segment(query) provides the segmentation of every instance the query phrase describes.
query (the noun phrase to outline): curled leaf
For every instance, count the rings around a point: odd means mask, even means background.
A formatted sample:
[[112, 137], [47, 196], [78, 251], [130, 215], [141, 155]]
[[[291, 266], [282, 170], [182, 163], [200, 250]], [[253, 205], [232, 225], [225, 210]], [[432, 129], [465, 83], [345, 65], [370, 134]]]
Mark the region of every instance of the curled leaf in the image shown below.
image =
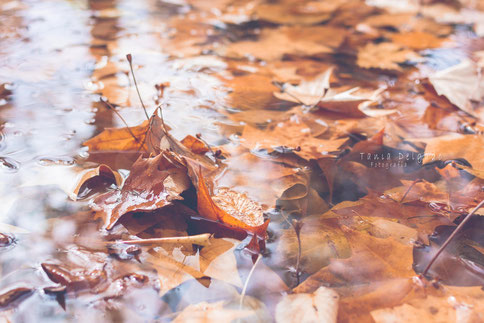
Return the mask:
[[198, 172], [198, 204], [197, 208], [200, 215], [205, 218], [222, 223], [230, 227], [247, 231], [255, 234], [260, 237], [264, 237], [269, 221], [263, 222], [263, 218], [262, 209], [254, 202], [248, 199], [245, 195], [227, 190], [222, 190], [215, 199], [211, 197], [201, 171]]
[[99, 196], [92, 202], [92, 209], [97, 212], [96, 216], [101, 217], [104, 221], [106, 229], [110, 229], [114, 226], [121, 216], [129, 212], [143, 212], [155, 210], [170, 204], [174, 200], [182, 200], [180, 194], [189, 188], [191, 184], [187, 174], [187, 170], [180, 162], [175, 159], [175, 155], [168, 152], [164, 152], [155, 157], [144, 159], [140, 157], [133, 165], [131, 172], [121, 189], [112, 191]]
[[123, 180], [122, 176], [116, 171], [112, 170], [109, 166], [102, 164], [96, 168], [87, 170], [81, 173], [80, 177], [71, 193], [69, 195], [70, 198], [74, 200], [78, 198], [82, 188], [90, 185], [92, 181], [96, 178], [100, 179], [102, 181], [113, 183], [117, 186], [121, 185]]

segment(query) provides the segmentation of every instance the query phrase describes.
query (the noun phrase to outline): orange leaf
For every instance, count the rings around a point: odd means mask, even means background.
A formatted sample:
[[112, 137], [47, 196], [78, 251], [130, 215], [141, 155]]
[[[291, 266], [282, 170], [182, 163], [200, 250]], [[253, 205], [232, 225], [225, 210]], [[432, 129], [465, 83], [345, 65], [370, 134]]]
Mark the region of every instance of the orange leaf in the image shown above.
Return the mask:
[[210, 195], [206, 184], [202, 174], [201, 170], [199, 170], [198, 191], [198, 207], [197, 205], [198, 212], [201, 216], [207, 219], [220, 222], [230, 227], [250, 232], [260, 237], [265, 237], [265, 233], [270, 220], [268, 220], [261, 225], [257, 226], [251, 226], [229, 214], [217, 205], [212, 199]]

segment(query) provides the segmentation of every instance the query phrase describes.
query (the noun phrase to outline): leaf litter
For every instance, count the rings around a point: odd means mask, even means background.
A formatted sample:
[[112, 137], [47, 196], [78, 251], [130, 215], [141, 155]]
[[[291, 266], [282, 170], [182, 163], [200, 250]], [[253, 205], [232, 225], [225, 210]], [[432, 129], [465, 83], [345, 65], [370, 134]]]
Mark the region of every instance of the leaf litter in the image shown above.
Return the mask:
[[[160, 2], [159, 7], [169, 13], [163, 27], [152, 17], [132, 34], [151, 38], [145, 50], [118, 26], [117, 17], [126, 13], [98, 8], [91, 49], [98, 62], [92, 73], [90, 89], [99, 108], [124, 126], [100, 125], [93, 137], [82, 142], [88, 152], [77, 162], [84, 166], [69, 197], [88, 208], [71, 214], [79, 228], [63, 237], [58, 221], [51, 221], [51, 232], [57, 232], [56, 246], [62, 253], [39, 262], [43, 283], [32, 288], [11, 286], [0, 295], [0, 304], [9, 318], [11, 308], [19, 308], [41, 290], [44, 296], [56, 301], [68, 314], [74, 308], [73, 301], [91, 302], [109, 312], [140, 291], [156, 291], [143, 294], [143, 302], [156, 303], [161, 312], [148, 318], [162, 317], [176, 322], [241, 321], [292, 321], [304, 313], [303, 321], [352, 322], [483, 321], [482, 310], [484, 263], [482, 232], [483, 169], [482, 160], [484, 92], [480, 17], [484, 8], [479, 3], [460, 1], [450, 3], [371, 1], [242, 2]], [[16, 87], [0, 79], [0, 106], [15, 103]], [[176, 68], [151, 75], [148, 70], [161, 61]], [[6, 253], [15, 248], [15, 238], [4, 235]], [[456, 51], [457, 60], [437, 54], [442, 48]], [[203, 114], [185, 115], [182, 105], [191, 105]], [[190, 72], [189, 83], [179, 76]], [[127, 62], [119, 53], [128, 49]], [[212, 89], [216, 95], [203, 96]], [[207, 90], [206, 84], [218, 84]], [[4, 153], [0, 137], [0, 154]]]

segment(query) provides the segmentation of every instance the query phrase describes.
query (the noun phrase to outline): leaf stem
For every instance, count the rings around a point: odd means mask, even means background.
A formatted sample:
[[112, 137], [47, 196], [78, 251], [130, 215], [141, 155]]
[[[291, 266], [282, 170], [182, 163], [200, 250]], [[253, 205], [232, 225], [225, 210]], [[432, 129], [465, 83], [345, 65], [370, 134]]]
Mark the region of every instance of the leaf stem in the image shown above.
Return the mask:
[[425, 276], [431, 267], [438, 257], [457, 234], [471, 218], [475, 213], [477, 211], [484, 205], [484, 200], [483, 200], [469, 213], [468, 213], [464, 219], [457, 227], [442, 245], [437, 252], [432, 258], [422, 273], [423, 276]]
[[131, 54], [127, 54], [126, 57], [129, 63], [130, 68], [131, 72], [134, 82], [137, 93], [143, 109], [146, 117], [149, 121], [149, 116], [146, 108], [141, 97], [137, 82], [133, 69], [132, 62], [132, 56]]

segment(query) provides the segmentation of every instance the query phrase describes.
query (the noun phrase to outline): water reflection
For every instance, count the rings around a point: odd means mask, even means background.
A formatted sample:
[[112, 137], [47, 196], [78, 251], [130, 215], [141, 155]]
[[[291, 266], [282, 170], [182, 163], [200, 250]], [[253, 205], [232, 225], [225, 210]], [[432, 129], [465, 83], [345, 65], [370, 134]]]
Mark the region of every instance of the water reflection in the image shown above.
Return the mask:
[[[1, 229], [16, 236], [17, 242], [11, 249], [0, 253], [1, 289], [17, 285], [43, 287], [53, 284], [39, 268], [40, 262], [61, 260], [69, 246], [76, 245], [93, 248], [93, 241], [99, 241], [103, 238], [86, 211], [86, 203], [69, 201], [66, 194], [72, 186], [79, 171], [97, 165], [93, 160], [119, 166], [117, 160], [94, 159], [85, 153], [82, 142], [108, 127], [122, 126], [121, 121], [99, 101], [100, 94], [117, 106], [118, 111], [132, 125], [140, 123], [144, 116], [130, 78], [125, 54], [133, 54], [136, 74], [143, 98], [151, 112], [155, 109], [156, 84], [169, 83], [164, 99], [167, 103], [164, 114], [174, 136], [181, 137], [190, 134], [201, 132], [210, 143], [220, 141], [221, 137], [212, 121], [217, 112], [200, 107], [215, 106], [224, 100], [225, 93], [220, 91], [222, 83], [213, 73], [225, 69], [225, 63], [218, 59], [171, 59], [165, 47], [167, 34], [174, 31], [166, 23], [173, 15], [185, 12], [187, 7], [150, 0], [140, 1], [90, 0], [85, 3], [59, 0], [0, 2], [0, 18], [7, 24], [0, 26], [0, 84], [9, 83], [12, 94], [0, 104], [0, 216]], [[16, 312], [7, 314], [16, 321], [33, 321], [100, 320], [113, 321], [148, 320], [171, 311], [151, 287], [132, 290], [125, 297], [100, 306], [93, 295], [67, 299], [68, 312], [64, 312], [54, 298], [44, 293], [36, 293], [21, 304]]]

